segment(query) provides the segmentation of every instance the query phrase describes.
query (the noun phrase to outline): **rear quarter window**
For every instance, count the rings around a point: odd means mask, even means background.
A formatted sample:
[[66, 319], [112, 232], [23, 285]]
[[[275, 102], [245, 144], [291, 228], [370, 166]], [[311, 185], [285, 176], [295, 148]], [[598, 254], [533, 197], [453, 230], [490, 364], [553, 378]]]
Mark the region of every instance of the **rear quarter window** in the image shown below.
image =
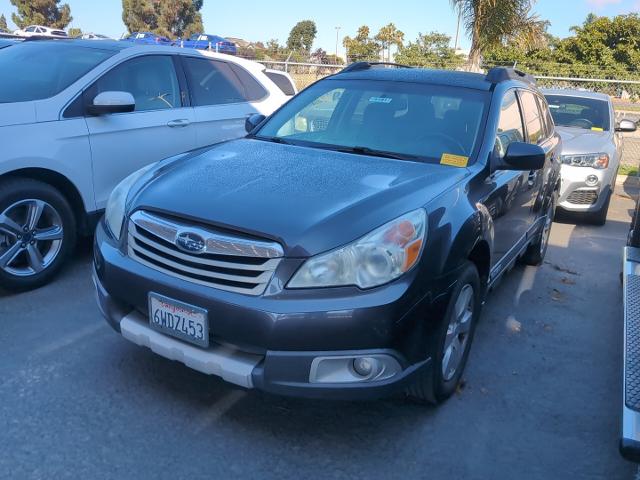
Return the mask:
[[52, 42], [30, 42], [24, 43], [0, 50], [0, 72], [12, 72], [8, 74], [0, 74], [0, 103], [6, 103], [32, 101], [49, 98], [59, 93], [101, 63], [114, 55], [115, 51], [88, 48], [66, 43]]
[[276, 85], [285, 95], [290, 96], [294, 96], [296, 93], [295, 88], [290, 79], [286, 76], [282, 74], [276, 72], [268, 71], [264, 71], [265, 75], [272, 81], [273, 81]]

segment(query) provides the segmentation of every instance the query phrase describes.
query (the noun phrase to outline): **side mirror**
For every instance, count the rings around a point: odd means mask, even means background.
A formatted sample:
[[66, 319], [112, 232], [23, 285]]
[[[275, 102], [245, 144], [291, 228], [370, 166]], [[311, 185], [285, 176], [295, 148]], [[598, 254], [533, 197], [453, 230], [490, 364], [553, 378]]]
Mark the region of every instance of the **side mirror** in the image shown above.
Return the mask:
[[127, 113], [135, 111], [135, 100], [131, 93], [120, 91], [106, 91], [97, 95], [93, 100], [92, 104], [88, 106], [88, 112], [93, 115], [101, 115], [117, 113]]
[[266, 119], [266, 116], [261, 114], [253, 114], [246, 118], [245, 123], [245, 129], [247, 133], [250, 133], [259, 125]]
[[512, 142], [507, 149], [506, 154], [497, 168], [499, 170], [514, 170], [519, 171], [538, 170], [544, 167], [546, 159], [546, 155], [544, 149], [538, 145], [520, 142]]
[[617, 125], [615, 130], [618, 132], [635, 132], [637, 129], [637, 124], [631, 120], [623, 119]]

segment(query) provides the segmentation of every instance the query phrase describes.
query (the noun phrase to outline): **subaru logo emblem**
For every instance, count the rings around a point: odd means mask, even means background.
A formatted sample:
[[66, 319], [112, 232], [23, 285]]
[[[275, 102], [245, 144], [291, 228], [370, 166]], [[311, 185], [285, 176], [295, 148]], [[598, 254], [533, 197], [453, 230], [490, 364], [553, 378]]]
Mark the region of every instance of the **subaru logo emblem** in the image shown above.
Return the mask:
[[183, 251], [188, 253], [197, 254], [203, 253], [206, 246], [204, 238], [197, 234], [192, 232], [182, 232], [177, 235], [175, 243], [178, 248]]

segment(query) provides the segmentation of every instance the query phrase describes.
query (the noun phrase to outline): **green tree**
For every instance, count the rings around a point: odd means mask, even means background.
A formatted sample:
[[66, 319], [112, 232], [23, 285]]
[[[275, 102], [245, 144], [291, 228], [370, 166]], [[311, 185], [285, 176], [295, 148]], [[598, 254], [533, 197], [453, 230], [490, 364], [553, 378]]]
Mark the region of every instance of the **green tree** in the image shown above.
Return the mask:
[[402, 64], [417, 66], [426, 66], [436, 68], [456, 68], [463, 64], [464, 60], [460, 55], [456, 55], [455, 51], [450, 45], [452, 38], [445, 34], [437, 32], [432, 32], [428, 34], [420, 34], [415, 42], [410, 42], [405, 46], [401, 47], [396, 56], [395, 61]]
[[4, 14], [0, 15], [0, 32], [6, 32], [10, 31], [8, 29], [6, 17], [5, 17]]
[[144, 31], [155, 31], [158, 27], [157, 11], [152, 0], [122, 0], [122, 19], [129, 32]]
[[129, 32], [140, 31], [148, 31], [170, 37], [185, 37], [195, 33], [203, 32], [202, 16], [200, 12], [204, 0], [122, 0], [123, 9], [122, 18]]
[[315, 22], [311, 20], [305, 20], [297, 23], [292, 29], [287, 41], [287, 49], [298, 52], [303, 51], [307, 53], [311, 51], [312, 46], [317, 34], [317, 28]]
[[624, 70], [632, 69], [637, 70], [640, 63], [640, 16], [635, 13], [625, 15], [620, 15], [613, 18], [589, 16], [583, 25], [572, 28], [574, 35], [560, 41], [555, 51], [555, 59], [562, 63], [577, 63], [589, 65], [596, 65], [603, 69]]
[[381, 45], [374, 39], [370, 38], [370, 30], [368, 26], [364, 25], [359, 28], [356, 36], [352, 38], [348, 36], [343, 39], [343, 46], [346, 48], [348, 61], [375, 61], [379, 60], [379, 53], [381, 49]]
[[81, 29], [79, 28], [74, 28], [76, 27], [72, 28], [69, 28], [68, 31], [68, 36], [72, 38], [74, 38], [81, 37], [83, 33]]
[[529, 48], [542, 46], [546, 39], [545, 33], [548, 23], [540, 20], [538, 16], [531, 13], [532, 5], [534, 0], [450, 0], [453, 8], [458, 10], [472, 43], [467, 66], [472, 70], [479, 70], [483, 55], [487, 51], [507, 42], [517, 42], [521, 47], [525, 45]]
[[10, 0], [10, 3], [17, 9], [17, 13], [12, 13], [12, 20], [20, 29], [30, 25], [36, 24], [58, 29], [65, 29], [73, 19], [70, 9], [68, 4], [59, 5], [61, 0]]
[[394, 44], [399, 49], [403, 46], [404, 38], [404, 33], [397, 28], [393, 23], [389, 23], [389, 24], [381, 28], [379, 32], [375, 37], [375, 40], [379, 42], [382, 48], [382, 56], [385, 60], [385, 50], [387, 53], [386, 60], [391, 61], [391, 48]]

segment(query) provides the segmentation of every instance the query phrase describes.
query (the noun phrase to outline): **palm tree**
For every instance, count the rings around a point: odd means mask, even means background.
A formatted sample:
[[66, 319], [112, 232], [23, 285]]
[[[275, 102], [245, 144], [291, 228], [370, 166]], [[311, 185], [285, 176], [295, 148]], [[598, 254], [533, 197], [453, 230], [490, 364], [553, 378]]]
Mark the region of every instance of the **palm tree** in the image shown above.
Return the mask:
[[[393, 44], [398, 48], [403, 47], [404, 37], [404, 33], [397, 28], [393, 22], [381, 28], [381, 29], [374, 39], [381, 43], [383, 60], [390, 61], [391, 57], [391, 48]], [[387, 51], [387, 56], [385, 60], [385, 51]]]
[[512, 42], [526, 50], [543, 46], [547, 40], [545, 35], [549, 22], [540, 20], [537, 15], [530, 13], [535, 0], [450, 0], [453, 8], [459, 12], [468, 35], [471, 37], [472, 43], [468, 63], [469, 70], [479, 71], [483, 53], [492, 48], [507, 42]]

